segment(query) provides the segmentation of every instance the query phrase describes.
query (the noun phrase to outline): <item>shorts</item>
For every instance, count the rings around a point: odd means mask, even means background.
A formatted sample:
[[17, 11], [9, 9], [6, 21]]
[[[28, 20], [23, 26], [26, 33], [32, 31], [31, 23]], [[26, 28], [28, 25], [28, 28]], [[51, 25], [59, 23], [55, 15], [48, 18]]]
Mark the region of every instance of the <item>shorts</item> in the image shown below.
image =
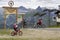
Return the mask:
[[17, 28], [14, 28], [14, 31], [18, 32]]
[[41, 25], [43, 23], [40, 22], [38, 23], [37, 24], [37, 25]]

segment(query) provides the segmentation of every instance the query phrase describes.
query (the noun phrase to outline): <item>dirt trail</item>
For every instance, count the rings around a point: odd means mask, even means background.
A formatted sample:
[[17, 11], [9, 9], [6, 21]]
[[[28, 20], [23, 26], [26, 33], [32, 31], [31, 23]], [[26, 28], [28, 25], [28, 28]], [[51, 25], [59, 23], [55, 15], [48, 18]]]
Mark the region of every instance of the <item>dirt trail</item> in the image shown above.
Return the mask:
[[59, 38], [60, 36], [60, 31], [55, 31], [42, 29], [24, 29], [23, 31], [23, 35], [21, 36], [17, 36], [5, 35], [0, 35], [0, 38]]

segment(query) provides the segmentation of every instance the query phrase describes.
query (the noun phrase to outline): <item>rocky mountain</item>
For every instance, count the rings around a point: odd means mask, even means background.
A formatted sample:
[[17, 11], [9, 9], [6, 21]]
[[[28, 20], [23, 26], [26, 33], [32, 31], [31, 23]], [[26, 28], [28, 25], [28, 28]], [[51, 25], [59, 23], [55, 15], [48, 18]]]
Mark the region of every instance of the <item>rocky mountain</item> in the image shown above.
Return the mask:
[[[26, 15], [24, 16], [26, 18], [26, 21], [27, 19], [30, 20], [30, 23], [32, 23], [32, 20], [34, 21], [35, 19], [33, 20], [34, 17], [33, 17], [33, 14], [35, 14], [36, 12], [41, 12], [41, 11], [44, 11], [42, 10], [43, 8], [40, 7], [39, 5], [36, 9], [31, 9], [32, 8], [28, 9], [23, 6], [21, 6], [18, 8], [18, 13], [21, 13], [22, 12], [26, 13]], [[15, 15], [11, 15], [7, 18], [7, 21], [6, 21], [7, 22], [7, 25], [6, 26], [8, 26], [8, 27], [12, 26], [13, 23], [16, 21], [16, 18]], [[3, 23], [4, 23], [4, 18], [3, 17], [4, 15], [3, 14], [5, 14], [3, 13], [4, 10], [3, 10], [3, 8], [0, 8], [0, 26], [2, 27], [4, 24]], [[44, 20], [43, 20], [46, 24], [48, 23], [48, 12], [46, 11], [46, 15], [44, 17], [42, 17]], [[51, 18], [52, 18], [53, 15], [55, 15], [53, 14], [54, 12], [52, 12], [50, 13]], [[26, 13], [27, 12], [27, 13]], [[31, 19], [31, 20], [30, 19]], [[51, 19], [52, 20], [52, 19]], [[13, 21], [14, 20], [14, 21]], [[47, 22], [47, 23], [46, 22]], [[52, 23], [52, 22], [51, 22]], [[10, 25], [11, 24], [11, 25]]]
[[23, 6], [20, 6], [18, 9], [18, 13], [24, 13], [28, 12], [28, 9]]
[[42, 9], [39, 5], [36, 9], [38, 11], [42, 11]]
[[17, 9], [26, 10], [28, 10], [23, 6], [21, 6]]

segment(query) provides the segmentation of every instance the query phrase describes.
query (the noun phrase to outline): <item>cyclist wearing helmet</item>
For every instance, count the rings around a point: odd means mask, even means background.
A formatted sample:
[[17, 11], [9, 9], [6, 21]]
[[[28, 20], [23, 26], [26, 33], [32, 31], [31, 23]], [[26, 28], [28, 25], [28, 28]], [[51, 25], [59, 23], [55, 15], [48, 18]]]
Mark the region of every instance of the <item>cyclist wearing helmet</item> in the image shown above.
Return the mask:
[[14, 31], [16, 31], [17, 33], [18, 29], [18, 25], [16, 23], [13, 25]]
[[39, 19], [37, 23], [37, 25], [41, 25], [42, 23], [42, 19]]

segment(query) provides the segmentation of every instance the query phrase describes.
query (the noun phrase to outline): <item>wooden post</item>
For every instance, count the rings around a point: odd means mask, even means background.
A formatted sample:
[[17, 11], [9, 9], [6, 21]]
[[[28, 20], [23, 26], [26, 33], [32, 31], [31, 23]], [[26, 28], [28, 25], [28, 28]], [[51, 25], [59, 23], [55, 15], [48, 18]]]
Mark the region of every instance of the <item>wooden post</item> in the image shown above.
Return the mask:
[[4, 11], [4, 29], [6, 29], [6, 19], [5, 8]]
[[18, 17], [17, 8], [16, 10], [16, 25], [18, 21]]
[[24, 22], [23, 17], [24, 15], [22, 13], [22, 28], [24, 28], [24, 25], [23, 20]]
[[11, 14], [15, 14], [16, 16], [16, 22], [17, 24], [18, 17], [17, 8], [15, 7], [3, 7], [4, 9], [4, 29], [6, 29], [6, 14], [10, 15]]

